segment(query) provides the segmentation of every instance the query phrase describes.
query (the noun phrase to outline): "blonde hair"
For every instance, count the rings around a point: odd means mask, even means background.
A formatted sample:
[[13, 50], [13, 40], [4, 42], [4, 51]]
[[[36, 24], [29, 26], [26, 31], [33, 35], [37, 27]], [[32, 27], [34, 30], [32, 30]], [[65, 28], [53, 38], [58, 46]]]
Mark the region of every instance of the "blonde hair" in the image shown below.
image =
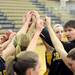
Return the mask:
[[54, 31], [56, 27], [62, 27], [62, 28], [64, 27], [60, 24], [55, 24], [53, 27]]
[[16, 49], [16, 54], [17, 54], [21, 51], [27, 50], [25, 49], [28, 47], [30, 40], [29, 36], [26, 34], [22, 34], [20, 35], [15, 37], [14, 44], [14, 45]]

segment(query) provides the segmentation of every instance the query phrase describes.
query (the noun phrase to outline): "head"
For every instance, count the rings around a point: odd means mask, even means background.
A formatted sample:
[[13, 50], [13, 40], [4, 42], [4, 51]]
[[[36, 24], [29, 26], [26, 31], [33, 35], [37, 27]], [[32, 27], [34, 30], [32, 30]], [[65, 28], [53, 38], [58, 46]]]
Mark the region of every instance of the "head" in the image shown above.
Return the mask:
[[75, 40], [75, 20], [71, 20], [69, 21], [64, 25], [64, 29], [66, 33], [66, 35], [69, 41], [71, 41]]
[[0, 34], [0, 44], [1, 44], [7, 41], [8, 40], [8, 36], [6, 34], [2, 34], [1, 36]]
[[55, 24], [53, 28], [56, 34], [56, 35], [59, 39], [60, 40], [61, 40], [63, 36], [64, 30], [61, 24]]
[[75, 48], [74, 48], [70, 50], [67, 56], [69, 58], [68, 63], [69, 66], [71, 70], [75, 73]]
[[0, 37], [0, 44], [1, 44], [7, 41], [8, 40], [11, 33], [11, 31], [5, 31]]
[[21, 35], [16, 36], [14, 41], [14, 45], [17, 49], [17, 46], [19, 50], [19, 47], [21, 51], [27, 50], [25, 49], [28, 47], [30, 40], [30, 39], [29, 35], [25, 34], [21, 34]]
[[39, 75], [39, 65], [40, 67], [38, 55], [34, 52], [30, 51], [23, 51], [25, 52], [21, 52], [21, 53], [17, 55], [17, 59], [13, 65], [13, 68], [17, 75]]

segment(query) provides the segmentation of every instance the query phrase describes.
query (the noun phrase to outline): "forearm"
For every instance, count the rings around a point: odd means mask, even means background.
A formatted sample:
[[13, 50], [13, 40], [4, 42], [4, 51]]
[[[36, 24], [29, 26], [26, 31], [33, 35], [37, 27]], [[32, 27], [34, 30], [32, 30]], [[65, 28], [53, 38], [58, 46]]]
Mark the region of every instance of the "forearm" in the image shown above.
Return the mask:
[[11, 41], [13, 39], [9, 39], [1, 45], [1, 49], [0, 50], [4, 50], [8, 45]]
[[34, 35], [31, 41], [30, 42], [29, 46], [28, 46], [27, 50], [32, 50], [33, 52], [36, 46], [37, 42], [37, 41], [41, 32], [42, 31], [39, 31], [37, 30]]
[[30, 22], [26, 21], [23, 26], [17, 33], [17, 35], [24, 34], [26, 33], [28, 28], [29, 23]]
[[11, 55], [15, 53], [15, 48], [12, 42], [7, 46], [7, 47], [4, 51], [3, 49], [2, 56], [4, 59], [4, 60], [8, 60], [6, 59]]
[[64, 48], [62, 44], [55, 34], [52, 28], [53, 27], [50, 27], [48, 28], [51, 39], [53, 44], [55, 48], [60, 54], [62, 57], [63, 58], [68, 55], [67, 54], [67, 53]]
[[32, 39], [33, 35], [34, 35], [36, 30], [35, 27], [36, 24], [33, 22], [30, 27], [29, 29], [28, 27], [27, 34], [30, 34], [30, 41]]

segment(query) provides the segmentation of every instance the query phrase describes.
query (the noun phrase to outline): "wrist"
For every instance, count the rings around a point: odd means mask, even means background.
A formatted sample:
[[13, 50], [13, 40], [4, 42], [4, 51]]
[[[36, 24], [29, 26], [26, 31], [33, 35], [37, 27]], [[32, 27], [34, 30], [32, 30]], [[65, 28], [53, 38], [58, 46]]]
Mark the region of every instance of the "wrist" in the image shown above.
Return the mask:
[[39, 35], [41, 34], [42, 30], [36, 30], [36, 34]]
[[51, 25], [49, 23], [48, 28], [48, 29], [52, 29]]
[[43, 28], [39, 29], [41, 28], [35, 30], [39, 33], [40, 32], [42, 32]]

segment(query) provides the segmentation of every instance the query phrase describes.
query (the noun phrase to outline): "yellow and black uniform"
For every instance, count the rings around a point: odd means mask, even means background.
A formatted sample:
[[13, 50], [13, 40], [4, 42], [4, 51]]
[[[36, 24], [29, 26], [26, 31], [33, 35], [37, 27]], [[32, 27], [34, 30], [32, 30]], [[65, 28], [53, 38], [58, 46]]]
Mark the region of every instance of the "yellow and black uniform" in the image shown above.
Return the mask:
[[[61, 59], [57, 59], [57, 60], [55, 58], [58, 56], [54, 56], [58, 54], [56, 52], [52, 53], [53, 55], [52, 55], [52, 62], [51, 62], [51, 65], [47, 67], [49, 67], [50, 71], [49, 71], [49, 75], [73, 75], [73, 74], [70, 70], [64, 63]], [[48, 32], [47, 28], [44, 28], [42, 32], [42, 35], [40, 35], [43, 40], [49, 45], [53, 47], [53, 45], [51, 41], [51, 39], [49, 35], [49, 32]], [[75, 41], [71, 41], [71, 42], [62, 42], [63, 45], [66, 51], [69, 52], [72, 48], [75, 48]], [[44, 35], [42, 36], [42, 35]], [[45, 36], [43, 37], [43, 36]]]

